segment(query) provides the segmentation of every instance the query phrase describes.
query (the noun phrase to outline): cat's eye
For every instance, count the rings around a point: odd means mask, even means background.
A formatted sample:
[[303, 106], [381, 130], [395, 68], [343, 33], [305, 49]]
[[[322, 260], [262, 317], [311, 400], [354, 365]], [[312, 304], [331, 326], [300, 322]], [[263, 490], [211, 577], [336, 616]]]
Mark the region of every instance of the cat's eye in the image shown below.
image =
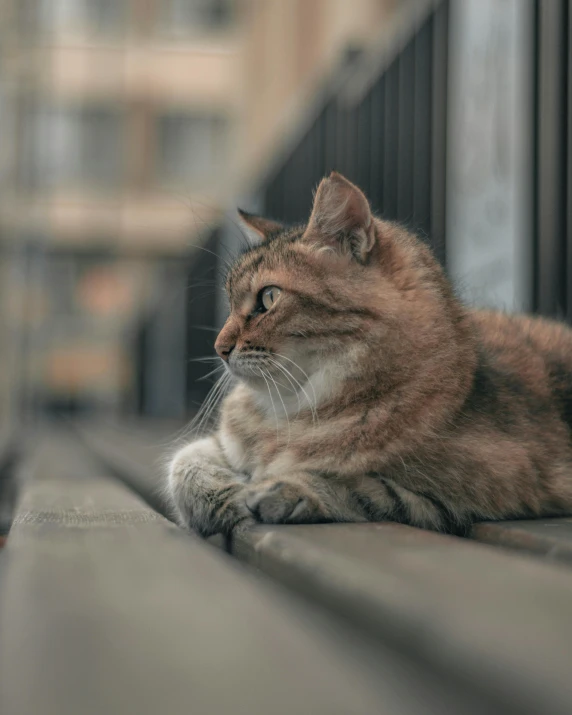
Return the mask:
[[278, 299], [281, 292], [281, 289], [276, 286], [269, 286], [261, 290], [260, 301], [264, 309], [265, 310], [269, 310], [274, 304]]

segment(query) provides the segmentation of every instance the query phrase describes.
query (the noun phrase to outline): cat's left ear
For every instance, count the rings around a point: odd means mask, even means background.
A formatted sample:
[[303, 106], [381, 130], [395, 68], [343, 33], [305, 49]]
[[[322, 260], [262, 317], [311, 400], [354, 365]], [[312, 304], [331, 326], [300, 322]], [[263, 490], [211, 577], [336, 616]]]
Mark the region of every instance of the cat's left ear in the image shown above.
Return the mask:
[[281, 223], [237, 209], [239, 215], [246, 227], [249, 239], [254, 243], [260, 243], [265, 241], [273, 234], [281, 231], [285, 228]]
[[329, 177], [322, 179], [316, 192], [311, 216], [304, 237], [313, 243], [341, 252], [349, 253], [360, 262], [365, 263], [375, 243], [375, 228], [370, 205], [361, 190], [337, 172], [332, 172]]

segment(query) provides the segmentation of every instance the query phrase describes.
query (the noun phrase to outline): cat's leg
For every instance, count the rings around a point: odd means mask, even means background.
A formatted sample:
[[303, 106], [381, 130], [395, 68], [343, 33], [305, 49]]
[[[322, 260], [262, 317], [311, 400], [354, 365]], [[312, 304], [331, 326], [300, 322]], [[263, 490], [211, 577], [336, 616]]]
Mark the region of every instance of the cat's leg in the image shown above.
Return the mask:
[[289, 523], [353, 522], [362, 522], [367, 520], [353, 498], [351, 491], [344, 485], [333, 479], [323, 477], [318, 474], [301, 471], [289, 473], [283, 477], [269, 478], [245, 486], [245, 504], [257, 521], [268, 524]]
[[203, 536], [208, 536], [218, 533], [229, 533], [238, 526], [243, 527], [254, 521], [245, 503], [244, 492], [246, 477], [237, 473], [230, 468], [215, 437], [208, 437], [196, 441], [187, 445], [176, 453], [169, 467], [167, 483], [167, 492], [178, 522], [183, 526], [191, 528]]
[[413, 492], [378, 474], [373, 474], [345, 479], [331, 475], [303, 472], [295, 472], [279, 478], [268, 479], [245, 486], [245, 499], [247, 507], [258, 521], [268, 523], [367, 522], [394, 521], [430, 529], [446, 531], [453, 530], [454, 515], [440, 502], [429, 495]]

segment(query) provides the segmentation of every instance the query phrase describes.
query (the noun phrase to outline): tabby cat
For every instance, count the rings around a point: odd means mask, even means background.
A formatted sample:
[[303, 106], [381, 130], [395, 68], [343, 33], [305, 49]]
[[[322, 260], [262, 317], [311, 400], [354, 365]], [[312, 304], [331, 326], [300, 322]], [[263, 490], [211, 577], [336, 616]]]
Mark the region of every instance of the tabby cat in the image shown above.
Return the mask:
[[461, 532], [476, 520], [557, 515], [572, 512], [572, 331], [562, 325], [539, 319], [466, 309], [458, 300], [429, 248], [401, 227], [373, 216], [365, 195], [340, 174], [333, 173], [319, 184], [309, 222], [294, 229], [242, 212], [242, 219], [259, 238], [231, 267], [226, 283], [231, 313], [214, 347], [236, 384], [222, 403], [216, 431], [181, 448], [170, 462], [167, 491], [179, 522], [203, 535], [224, 533], [256, 523], [360, 522], [390, 520], [442, 531]]

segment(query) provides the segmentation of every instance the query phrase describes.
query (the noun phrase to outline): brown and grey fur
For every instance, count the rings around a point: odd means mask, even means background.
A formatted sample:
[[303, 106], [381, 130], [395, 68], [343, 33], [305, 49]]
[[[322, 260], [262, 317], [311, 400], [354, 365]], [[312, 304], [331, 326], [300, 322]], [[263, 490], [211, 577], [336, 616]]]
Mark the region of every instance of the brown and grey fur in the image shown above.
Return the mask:
[[[308, 225], [288, 230], [261, 218], [243, 214], [243, 219], [262, 239], [235, 262], [226, 281], [232, 311], [217, 340], [217, 350], [238, 382], [223, 402], [217, 431], [178, 450], [169, 469], [168, 491], [179, 521], [206, 536], [255, 522], [274, 523], [391, 520], [444, 531], [460, 532], [475, 520], [557, 515], [572, 512], [572, 331], [562, 325], [538, 319], [471, 310], [462, 306], [429, 249], [399, 226], [374, 218], [362, 193], [338, 173], [320, 183]], [[283, 292], [268, 312], [256, 312], [257, 297], [265, 286], [278, 286]]]

